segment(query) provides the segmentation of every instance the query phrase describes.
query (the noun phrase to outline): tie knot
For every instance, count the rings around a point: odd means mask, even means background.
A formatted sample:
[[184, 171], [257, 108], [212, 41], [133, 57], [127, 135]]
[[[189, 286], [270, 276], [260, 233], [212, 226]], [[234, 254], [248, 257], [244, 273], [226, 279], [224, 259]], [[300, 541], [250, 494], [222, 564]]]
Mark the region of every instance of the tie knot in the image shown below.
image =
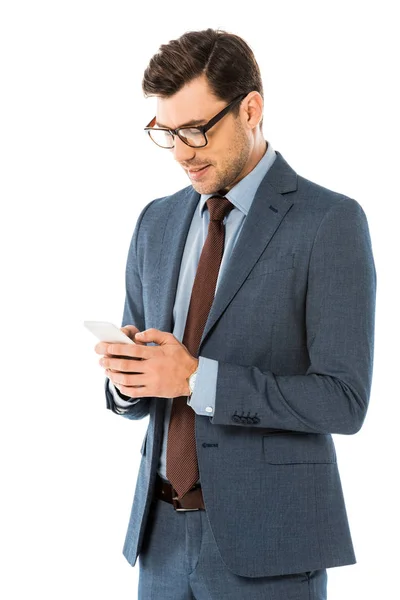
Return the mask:
[[235, 207], [227, 198], [220, 196], [216, 195], [211, 197], [206, 201], [210, 216], [210, 221], [222, 221], [227, 214]]

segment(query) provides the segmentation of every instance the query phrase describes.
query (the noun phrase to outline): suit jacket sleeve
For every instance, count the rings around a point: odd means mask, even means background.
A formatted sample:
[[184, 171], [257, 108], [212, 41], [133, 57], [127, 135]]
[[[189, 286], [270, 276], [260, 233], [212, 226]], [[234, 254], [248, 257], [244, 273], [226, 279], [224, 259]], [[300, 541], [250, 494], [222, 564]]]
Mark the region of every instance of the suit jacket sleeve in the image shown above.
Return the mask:
[[[141, 331], [146, 329], [145, 323], [142, 290], [142, 284], [138, 268], [137, 245], [137, 241], [142, 220], [145, 213], [154, 200], [146, 205], [140, 214], [131, 240], [127, 258], [125, 275], [126, 281], [126, 292], [122, 323], [122, 327], [130, 324], [135, 326]], [[129, 408], [123, 408], [115, 403], [114, 395], [108, 385], [110, 380], [105, 377], [105, 385], [106, 405], [108, 409], [129, 419], [137, 420], [143, 418], [149, 414], [149, 406], [151, 397], [145, 397], [136, 399]]]
[[135, 404], [141, 400], [140, 398], [135, 399], [131, 397], [125, 395], [121, 393], [119, 389], [115, 386], [111, 380], [108, 381], [108, 387], [111, 392], [113, 396], [114, 401], [120, 410], [123, 409], [130, 408], [134, 404]]
[[200, 356], [198, 372], [192, 396], [188, 398], [187, 403], [197, 414], [202, 415], [209, 416], [213, 413], [215, 406], [216, 387], [218, 368], [218, 361]]
[[[211, 424], [259, 427], [302, 432], [354, 434], [361, 428], [367, 411], [372, 378], [376, 282], [376, 275], [367, 220], [362, 208], [355, 200], [347, 198], [331, 207], [321, 222], [315, 237], [309, 263], [307, 296], [305, 309], [307, 342], [310, 364], [305, 375], [276, 375], [270, 371], [263, 372], [258, 368], [218, 361], [218, 376], [214, 414], [210, 418]], [[239, 419], [244, 414], [257, 415], [250, 426], [248, 418]], [[251, 331], [247, 342], [251, 344]]]

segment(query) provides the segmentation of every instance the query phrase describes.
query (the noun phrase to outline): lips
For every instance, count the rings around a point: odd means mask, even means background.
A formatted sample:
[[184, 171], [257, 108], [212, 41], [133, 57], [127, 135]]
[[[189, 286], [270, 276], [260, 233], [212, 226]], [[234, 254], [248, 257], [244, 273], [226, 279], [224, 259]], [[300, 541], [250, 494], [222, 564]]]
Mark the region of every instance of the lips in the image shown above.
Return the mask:
[[192, 181], [198, 181], [205, 177], [206, 177], [209, 172], [211, 165], [207, 165], [205, 166], [200, 168], [196, 168], [196, 170], [192, 169], [187, 170], [189, 176]]
[[192, 168], [188, 169], [188, 172], [197, 172], [205, 168], [210, 165], [203, 165], [205, 166], [194, 168]]

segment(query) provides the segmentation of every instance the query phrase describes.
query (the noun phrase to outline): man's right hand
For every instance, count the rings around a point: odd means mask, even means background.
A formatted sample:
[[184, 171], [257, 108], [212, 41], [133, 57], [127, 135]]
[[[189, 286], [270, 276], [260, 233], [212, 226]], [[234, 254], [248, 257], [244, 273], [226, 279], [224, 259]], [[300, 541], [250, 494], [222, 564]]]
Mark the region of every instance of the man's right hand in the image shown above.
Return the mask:
[[[132, 341], [139, 345], [146, 345], [146, 342], [135, 341], [135, 334], [139, 332], [139, 329], [132, 325], [128, 325], [120, 328], [122, 332], [126, 334]], [[95, 347], [95, 353], [106, 356], [112, 356], [105, 353], [105, 351], [110, 342], [98, 342]]]

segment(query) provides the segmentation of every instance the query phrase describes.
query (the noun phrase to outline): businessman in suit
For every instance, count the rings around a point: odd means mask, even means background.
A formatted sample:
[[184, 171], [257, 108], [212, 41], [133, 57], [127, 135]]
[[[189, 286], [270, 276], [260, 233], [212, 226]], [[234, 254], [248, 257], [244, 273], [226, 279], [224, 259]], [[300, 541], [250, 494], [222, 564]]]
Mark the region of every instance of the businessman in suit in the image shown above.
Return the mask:
[[133, 234], [126, 263], [126, 292], [122, 328], [137, 345], [99, 343], [96, 347], [106, 374], [105, 389], [108, 409], [133, 421], [150, 416], [123, 553], [133, 567], [139, 555], [139, 599], [324, 600], [327, 596], [327, 568], [356, 563], [341, 485], [332, 434], [355, 434], [362, 426], [368, 406], [372, 375], [376, 276], [367, 219], [358, 201], [301, 177], [262, 134], [263, 90], [258, 65], [248, 44], [236, 35], [210, 29], [187, 33], [161, 47], [144, 73], [144, 94], [157, 96], [157, 116], [145, 127], [152, 141], [170, 152], [189, 177], [191, 185], [171, 195], [153, 200], [142, 209]]

